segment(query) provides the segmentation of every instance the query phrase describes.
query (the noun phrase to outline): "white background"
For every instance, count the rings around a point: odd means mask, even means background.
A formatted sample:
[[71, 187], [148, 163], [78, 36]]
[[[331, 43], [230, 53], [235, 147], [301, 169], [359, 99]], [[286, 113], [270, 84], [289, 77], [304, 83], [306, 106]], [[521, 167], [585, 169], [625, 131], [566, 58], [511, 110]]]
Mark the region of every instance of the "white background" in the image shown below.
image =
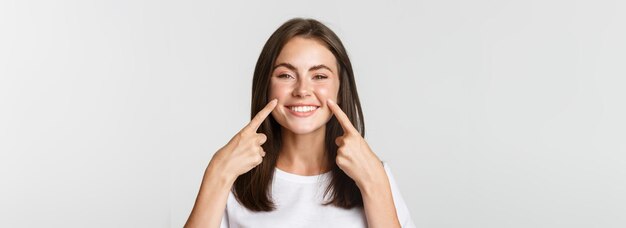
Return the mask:
[[554, 0], [516, 1], [460, 0], [364, 2], [360, 1], [259, 1], [241, 2], [125, 0], [113, 1], [1, 1], [0, 13], [0, 227], [181, 227], [189, 215], [205, 168], [211, 156], [248, 122], [252, 73], [263, 43], [280, 24], [295, 16], [315, 18], [325, 23], [341, 37], [351, 56], [364, 109], [368, 142], [381, 158], [390, 164], [417, 227], [626, 227], [626, 91], [626, 3], [622, 1], [578, 1]]

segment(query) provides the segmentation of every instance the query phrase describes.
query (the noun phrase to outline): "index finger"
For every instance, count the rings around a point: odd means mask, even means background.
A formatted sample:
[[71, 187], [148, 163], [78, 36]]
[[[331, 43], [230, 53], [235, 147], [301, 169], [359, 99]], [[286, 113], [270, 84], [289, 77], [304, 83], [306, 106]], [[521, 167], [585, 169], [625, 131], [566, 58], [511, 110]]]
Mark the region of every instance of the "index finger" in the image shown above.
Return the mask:
[[349, 118], [341, 109], [335, 102], [330, 99], [328, 99], [326, 103], [331, 110], [333, 114], [334, 114], [345, 132], [349, 132], [353, 133], [358, 132], [354, 127], [351, 122]]
[[254, 130], [255, 132], [267, 117], [273, 110], [276, 107], [277, 103], [277, 99], [275, 99], [271, 101], [261, 110], [255, 116], [246, 127], [246, 129]]

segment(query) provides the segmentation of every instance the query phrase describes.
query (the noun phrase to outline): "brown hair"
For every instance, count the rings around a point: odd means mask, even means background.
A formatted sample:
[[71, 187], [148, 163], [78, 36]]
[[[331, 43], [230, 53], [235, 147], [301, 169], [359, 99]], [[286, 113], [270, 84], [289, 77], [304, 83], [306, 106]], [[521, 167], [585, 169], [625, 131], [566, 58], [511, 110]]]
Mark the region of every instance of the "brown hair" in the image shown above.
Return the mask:
[[[352, 68], [348, 55], [341, 41], [335, 33], [317, 20], [311, 19], [294, 18], [281, 25], [267, 40], [257, 61], [253, 77], [251, 111], [251, 118], [255, 116], [268, 102], [270, 80], [274, 64], [284, 45], [292, 38], [297, 36], [321, 41], [333, 54], [337, 60], [340, 84], [337, 102], [363, 138], [365, 133], [362, 110], [357, 91]], [[241, 204], [252, 211], [271, 211], [276, 208], [272, 200], [269, 186], [272, 180], [281, 143], [281, 128], [278, 122], [270, 115], [259, 128], [257, 132], [267, 134], [267, 141], [262, 146], [266, 153], [262, 163], [236, 179], [233, 188], [234, 195]], [[330, 194], [328, 204], [347, 209], [355, 207], [362, 207], [363, 203], [361, 193], [355, 182], [338, 167], [335, 162], [337, 147], [334, 139], [344, 134], [343, 130], [334, 115], [326, 125], [325, 143], [328, 153], [327, 158], [332, 170], [332, 178], [326, 190], [324, 195]]]

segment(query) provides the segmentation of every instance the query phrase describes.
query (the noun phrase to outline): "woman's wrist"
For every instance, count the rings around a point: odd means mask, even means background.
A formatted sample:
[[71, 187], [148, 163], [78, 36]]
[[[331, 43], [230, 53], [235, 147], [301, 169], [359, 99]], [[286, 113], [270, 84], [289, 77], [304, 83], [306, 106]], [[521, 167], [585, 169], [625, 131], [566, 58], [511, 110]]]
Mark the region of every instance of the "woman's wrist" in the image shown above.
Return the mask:
[[215, 181], [214, 184], [225, 185], [229, 187], [230, 188], [238, 176], [230, 174], [226, 172], [224, 168], [220, 167], [216, 164], [212, 164], [214, 163], [212, 161], [207, 167], [204, 174], [204, 181], [211, 180]]
[[391, 193], [390, 188], [389, 182], [386, 176], [385, 176], [369, 181], [366, 181], [362, 183], [357, 183], [357, 185], [362, 193], [363, 197], [370, 197], [368, 196], [374, 197], [379, 196], [382, 194], [386, 194]]
[[357, 185], [363, 194], [372, 192], [375, 193], [385, 189], [389, 186], [389, 181], [386, 172], [382, 163], [378, 163], [380, 164], [373, 165], [368, 168], [368, 172], [363, 174], [359, 180], [355, 180], [356, 185]]

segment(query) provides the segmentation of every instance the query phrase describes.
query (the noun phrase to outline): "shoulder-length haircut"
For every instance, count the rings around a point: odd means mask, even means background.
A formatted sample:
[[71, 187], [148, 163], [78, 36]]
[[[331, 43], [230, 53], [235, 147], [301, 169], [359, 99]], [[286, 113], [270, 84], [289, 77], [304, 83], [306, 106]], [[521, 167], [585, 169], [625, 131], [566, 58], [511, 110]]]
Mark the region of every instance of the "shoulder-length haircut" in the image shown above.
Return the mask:
[[[294, 18], [281, 25], [269, 38], [265, 44], [258, 59], [253, 76], [251, 107], [251, 119], [268, 103], [270, 81], [276, 59], [284, 46], [291, 38], [300, 37], [318, 40], [330, 50], [337, 60], [340, 84], [337, 103], [346, 114], [354, 126], [364, 138], [365, 131], [362, 110], [356, 87], [352, 66], [347, 53], [341, 41], [333, 31], [317, 20], [311, 19]], [[236, 180], [232, 190], [237, 200], [244, 206], [252, 211], [271, 211], [276, 208], [272, 200], [270, 187], [281, 145], [281, 126], [270, 114], [257, 131], [267, 135], [267, 141], [262, 146], [266, 153], [262, 163], [248, 172], [239, 176]], [[327, 157], [332, 173], [330, 182], [324, 193], [325, 203], [346, 209], [363, 206], [362, 194], [354, 181], [337, 166], [335, 160], [338, 148], [334, 140], [343, 134], [343, 130], [334, 115], [326, 125], [325, 145], [328, 152]], [[330, 198], [325, 197], [330, 193]]]

